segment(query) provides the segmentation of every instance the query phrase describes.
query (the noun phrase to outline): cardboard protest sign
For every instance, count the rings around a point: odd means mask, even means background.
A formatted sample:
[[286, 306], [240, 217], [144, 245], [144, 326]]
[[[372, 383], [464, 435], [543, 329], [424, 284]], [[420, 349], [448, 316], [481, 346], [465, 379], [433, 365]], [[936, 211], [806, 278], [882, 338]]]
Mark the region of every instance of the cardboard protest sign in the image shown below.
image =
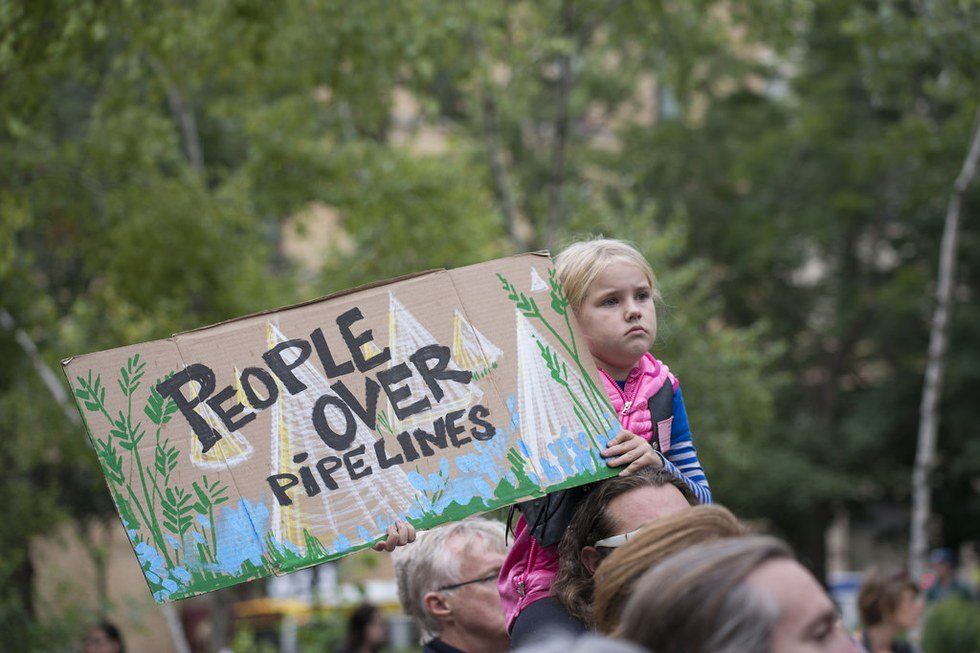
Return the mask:
[[285, 573], [346, 555], [383, 539], [390, 522], [405, 519], [422, 529], [614, 474], [597, 452], [620, 428], [546, 254], [527, 254], [453, 270], [433, 271], [366, 287], [281, 310], [244, 317], [161, 340], [75, 357], [62, 363], [109, 488], [155, 600], [160, 602], [182, 598], [274, 573]]

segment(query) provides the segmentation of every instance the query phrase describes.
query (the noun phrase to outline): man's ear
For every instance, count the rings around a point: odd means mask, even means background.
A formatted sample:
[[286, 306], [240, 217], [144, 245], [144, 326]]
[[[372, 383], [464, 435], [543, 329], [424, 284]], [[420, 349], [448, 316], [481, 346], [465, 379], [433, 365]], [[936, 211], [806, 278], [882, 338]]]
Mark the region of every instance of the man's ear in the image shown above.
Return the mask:
[[580, 559], [590, 575], [595, 575], [594, 574], [602, 559], [597, 549], [593, 546], [586, 546], [582, 548], [580, 555]]
[[442, 592], [428, 592], [423, 596], [422, 601], [425, 610], [431, 614], [437, 619], [443, 620], [449, 618], [452, 614], [452, 608], [445, 602]]

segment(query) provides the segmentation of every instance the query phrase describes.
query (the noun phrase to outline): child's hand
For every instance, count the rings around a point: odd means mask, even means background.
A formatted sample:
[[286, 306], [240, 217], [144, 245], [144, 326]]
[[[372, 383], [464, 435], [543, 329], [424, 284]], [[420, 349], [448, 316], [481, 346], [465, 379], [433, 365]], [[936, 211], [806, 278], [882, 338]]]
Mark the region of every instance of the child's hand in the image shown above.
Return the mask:
[[654, 450], [650, 443], [634, 433], [624, 430], [609, 442], [606, 449], [602, 450], [602, 456], [608, 458], [607, 465], [611, 467], [617, 467], [628, 465], [620, 474], [620, 476], [627, 475], [645, 467], [652, 467], [660, 470], [663, 466], [663, 460]]
[[397, 546], [401, 546], [415, 541], [416, 537], [416, 531], [413, 525], [407, 522], [400, 522], [396, 521], [388, 527], [388, 537], [386, 541], [375, 543], [372, 548], [376, 551], [385, 551], [392, 552]]

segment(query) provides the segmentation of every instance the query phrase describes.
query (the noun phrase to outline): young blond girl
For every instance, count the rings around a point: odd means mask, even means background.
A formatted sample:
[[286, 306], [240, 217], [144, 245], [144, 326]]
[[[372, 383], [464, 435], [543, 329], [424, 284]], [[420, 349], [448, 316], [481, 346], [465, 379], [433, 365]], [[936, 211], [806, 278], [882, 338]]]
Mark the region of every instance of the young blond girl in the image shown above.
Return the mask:
[[[649, 353], [657, 333], [657, 318], [654, 303], [657, 293], [653, 271], [643, 255], [626, 242], [609, 239], [594, 239], [571, 244], [555, 258], [556, 272], [596, 364], [610, 400], [624, 429], [601, 451], [610, 467], [621, 467], [624, 475], [645, 467], [667, 470], [686, 482], [702, 503], [711, 503], [711, 492], [694, 447], [680, 386], [667, 367]], [[563, 620], [550, 614], [555, 603], [550, 599], [526, 614], [525, 609], [550, 596], [550, 588], [558, 568], [557, 547], [522, 515], [516, 526], [514, 543], [500, 572], [498, 587], [506, 613], [508, 630], [518, 639], [515, 624], [520, 632], [536, 630], [541, 621]]]

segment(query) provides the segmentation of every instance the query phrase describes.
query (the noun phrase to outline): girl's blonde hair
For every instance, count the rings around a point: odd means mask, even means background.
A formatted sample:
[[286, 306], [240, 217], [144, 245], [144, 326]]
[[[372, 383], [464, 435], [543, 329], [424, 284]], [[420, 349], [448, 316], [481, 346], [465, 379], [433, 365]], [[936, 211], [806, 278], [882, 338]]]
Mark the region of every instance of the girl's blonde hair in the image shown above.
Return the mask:
[[651, 266], [642, 254], [631, 244], [621, 240], [596, 237], [570, 244], [555, 257], [555, 261], [557, 277], [573, 310], [577, 311], [581, 306], [593, 281], [607, 266], [615, 262], [622, 262], [635, 265], [641, 269], [649, 280], [654, 297], [659, 296], [656, 286], [656, 280]]
[[727, 509], [719, 505], [703, 505], [659, 518], [643, 529], [639, 534], [617, 549], [599, 565], [594, 576], [595, 588], [592, 613], [593, 625], [599, 632], [612, 633], [619, 623], [623, 607], [633, 592], [636, 582], [645, 572], [673, 554], [697, 544], [701, 544], [725, 538], [750, 534], [750, 529]]

